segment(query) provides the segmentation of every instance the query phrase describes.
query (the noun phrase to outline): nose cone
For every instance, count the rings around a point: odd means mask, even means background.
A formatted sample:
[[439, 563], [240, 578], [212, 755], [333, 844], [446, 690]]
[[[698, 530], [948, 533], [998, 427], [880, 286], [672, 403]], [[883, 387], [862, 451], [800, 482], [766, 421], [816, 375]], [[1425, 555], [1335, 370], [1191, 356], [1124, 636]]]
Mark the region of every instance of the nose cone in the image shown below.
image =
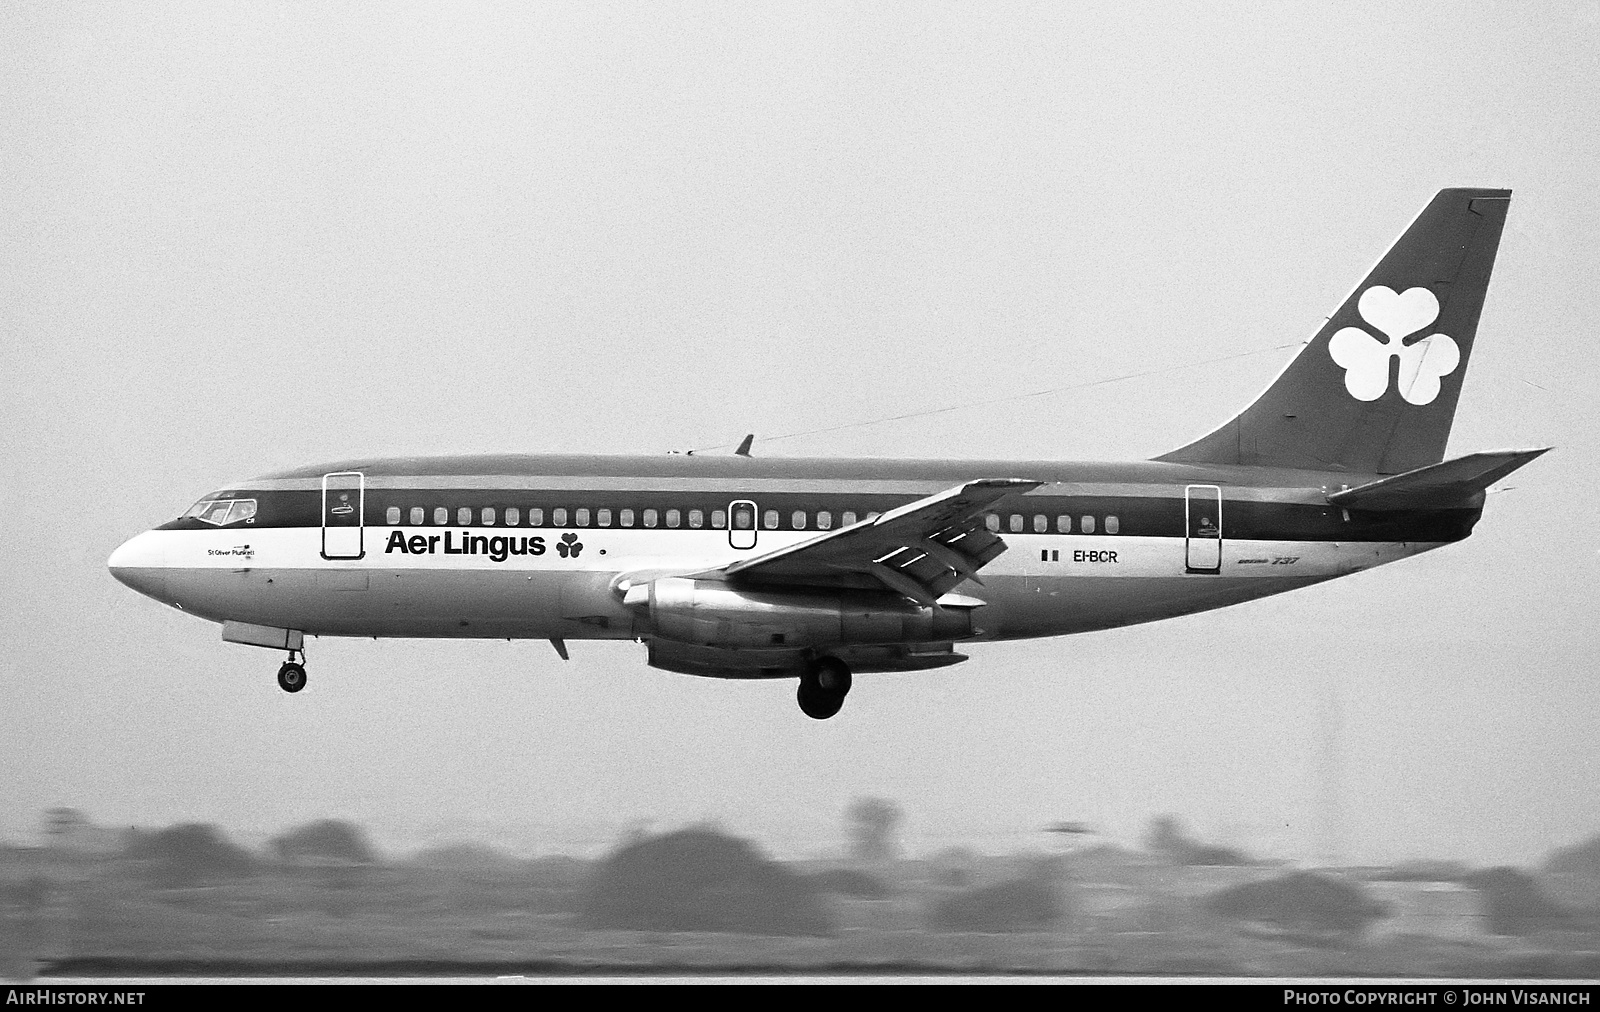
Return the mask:
[[108, 560], [108, 567], [113, 577], [125, 585], [145, 595], [160, 599], [166, 597], [165, 560], [161, 540], [155, 532], [147, 531], [127, 541], [114, 551]]

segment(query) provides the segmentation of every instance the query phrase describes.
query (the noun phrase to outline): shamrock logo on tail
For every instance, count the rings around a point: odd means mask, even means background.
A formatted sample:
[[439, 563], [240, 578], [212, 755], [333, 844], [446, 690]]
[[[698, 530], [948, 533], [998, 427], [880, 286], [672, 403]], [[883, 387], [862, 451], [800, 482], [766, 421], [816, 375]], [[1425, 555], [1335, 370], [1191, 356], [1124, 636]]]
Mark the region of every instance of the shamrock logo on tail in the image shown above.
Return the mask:
[[1454, 371], [1460, 363], [1460, 351], [1451, 336], [1435, 333], [1406, 346], [1401, 340], [1424, 329], [1437, 319], [1440, 309], [1436, 296], [1426, 288], [1413, 287], [1400, 294], [1385, 286], [1374, 286], [1363, 293], [1357, 306], [1362, 320], [1385, 335], [1388, 340], [1382, 343], [1360, 327], [1345, 327], [1332, 336], [1329, 347], [1331, 358], [1346, 370], [1345, 383], [1348, 392], [1359, 401], [1374, 401], [1384, 395], [1389, 386], [1389, 359], [1399, 358], [1398, 391], [1408, 403], [1421, 406], [1431, 403], [1440, 391], [1440, 379]]
[[578, 541], [578, 536], [574, 533], [570, 532], [563, 534], [556, 548], [561, 557], [577, 559], [583, 548], [582, 543]]

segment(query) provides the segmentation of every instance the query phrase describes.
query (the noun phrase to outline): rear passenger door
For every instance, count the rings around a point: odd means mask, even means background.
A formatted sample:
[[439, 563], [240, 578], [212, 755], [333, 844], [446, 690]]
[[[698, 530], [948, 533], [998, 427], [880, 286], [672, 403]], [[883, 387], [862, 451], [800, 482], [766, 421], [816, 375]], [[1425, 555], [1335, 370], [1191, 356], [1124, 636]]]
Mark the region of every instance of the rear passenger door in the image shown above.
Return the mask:
[[1222, 550], [1222, 504], [1220, 487], [1213, 485], [1188, 485], [1185, 491], [1186, 573], [1220, 573]]

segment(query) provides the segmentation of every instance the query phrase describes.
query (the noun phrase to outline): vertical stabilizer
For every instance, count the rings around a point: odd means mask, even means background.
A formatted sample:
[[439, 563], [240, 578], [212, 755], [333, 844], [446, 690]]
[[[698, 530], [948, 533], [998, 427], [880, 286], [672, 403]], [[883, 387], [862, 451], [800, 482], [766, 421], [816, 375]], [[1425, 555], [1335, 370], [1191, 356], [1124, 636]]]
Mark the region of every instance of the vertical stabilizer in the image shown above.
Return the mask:
[[1198, 441], [1157, 458], [1164, 461], [1225, 463], [1395, 474], [1442, 461], [1509, 203], [1510, 190], [1460, 188], [1440, 192], [1262, 396], [1233, 420]]

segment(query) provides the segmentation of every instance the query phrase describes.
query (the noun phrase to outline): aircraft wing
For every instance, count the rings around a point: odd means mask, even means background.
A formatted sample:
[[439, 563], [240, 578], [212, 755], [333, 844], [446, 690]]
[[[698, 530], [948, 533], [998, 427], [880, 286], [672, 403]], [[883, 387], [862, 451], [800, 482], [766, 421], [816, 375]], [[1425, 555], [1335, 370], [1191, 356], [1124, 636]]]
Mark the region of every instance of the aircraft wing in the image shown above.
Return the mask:
[[984, 526], [981, 511], [1003, 497], [1028, 492], [1043, 482], [1019, 479], [978, 479], [787, 548], [737, 562], [700, 576], [721, 578], [737, 586], [887, 589], [927, 606], [966, 579], [977, 581], [976, 572], [1007, 549], [1002, 539]]

